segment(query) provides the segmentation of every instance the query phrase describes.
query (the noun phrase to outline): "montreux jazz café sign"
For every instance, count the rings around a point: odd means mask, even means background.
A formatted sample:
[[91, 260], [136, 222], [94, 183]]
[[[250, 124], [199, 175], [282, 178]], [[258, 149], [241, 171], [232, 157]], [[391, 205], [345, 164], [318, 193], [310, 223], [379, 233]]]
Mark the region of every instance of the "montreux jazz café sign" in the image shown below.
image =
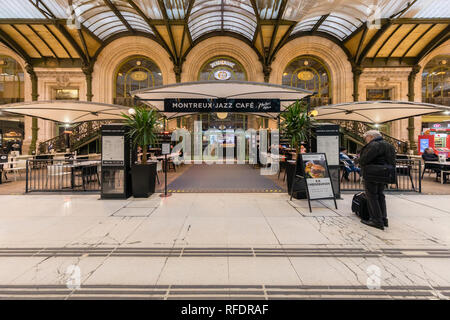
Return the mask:
[[179, 113], [186, 112], [271, 112], [280, 112], [280, 99], [164, 99], [164, 112], [175, 112]]

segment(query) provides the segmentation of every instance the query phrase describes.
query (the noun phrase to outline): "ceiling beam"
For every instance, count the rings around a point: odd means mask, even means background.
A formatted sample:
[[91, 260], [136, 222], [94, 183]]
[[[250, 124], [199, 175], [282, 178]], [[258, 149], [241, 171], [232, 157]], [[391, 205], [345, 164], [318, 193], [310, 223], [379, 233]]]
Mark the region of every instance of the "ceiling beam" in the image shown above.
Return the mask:
[[434, 24], [433, 24], [423, 32], [409, 47], [402, 56], [401, 59], [402, 60], [404, 59], [409, 52], [423, 37], [426, 34], [436, 25]]
[[402, 25], [397, 25], [393, 31], [383, 42], [380, 46], [375, 53], [373, 58], [377, 58], [378, 53], [379, 53], [386, 44], [395, 34]]
[[51, 30], [47, 25], [44, 25], [44, 29], [45, 27], [46, 29], [56, 40], [59, 44], [64, 50], [69, 57], [69, 58], [73, 59], [72, 55], [70, 53], [64, 45], [60, 40]]
[[354, 59], [354, 61], [358, 61], [359, 59], [360, 53], [361, 55], [362, 46], [366, 38], [368, 31], [368, 29], [367, 24], [362, 24], [364, 25], [364, 29], [363, 29], [361, 38], [359, 42], [358, 46]]
[[311, 30], [313, 32], [317, 31], [321, 24], [328, 18], [329, 14], [328, 14], [321, 16], [321, 17], [313, 27]]
[[419, 24], [415, 25], [414, 25], [406, 35], [399, 41], [398, 42], [396, 46], [392, 49], [387, 58], [388, 59], [390, 58], [395, 51], [403, 42], [419, 25]]
[[393, 24], [450, 24], [450, 18], [400, 18], [396, 19], [391, 20]]
[[41, 14], [50, 19], [53, 19], [57, 18], [55, 16], [44, 3], [40, 0], [29, 0], [30, 3], [34, 5]]
[[175, 42], [172, 31], [171, 27], [168, 22], [169, 20], [164, 2], [163, 0], [158, 0], [158, 2], [159, 6], [164, 18], [165, 22], [166, 29], [167, 29], [172, 48], [173, 48], [173, 55], [175, 59], [173, 62], [175, 63], [173, 64], [178, 64], [179, 62], [179, 56], [177, 55]]
[[272, 33], [271, 39], [268, 52], [265, 54], [267, 54], [267, 58], [266, 61], [270, 64], [271, 62], [270, 57], [271, 57], [275, 41], [276, 36], [277, 36], [280, 24], [279, 22], [280, 22], [283, 16], [288, 1], [286, 0], [282, 0], [281, 5], [279, 10], [278, 15], [274, 29]]
[[195, 0], [189, 0], [188, 9], [187, 9], [184, 21], [184, 26], [186, 34], [187, 33], [190, 44], [191, 47], [193, 43], [193, 42], [191, 33], [189, 27], [189, 20], [193, 7]]
[[134, 32], [134, 30], [131, 26], [123, 16], [117, 8], [111, 1], [112, 0], [104, 0], [104, 2], [113, 12], [122, 23], [130, 32]]
[[41, 57], [44, 57], [42, 53], [32, 41], [17, 28], [16, 26], [12, 25], [10, 26], [25, 39], [33, 48]]
[[64, 25], [58, 24], [60, 23], [55, 23], [55, 26], [61, 33], [74, 49], [86, 65], [89, 61], [89, 59], [85, 54], [76, 41], [72, 36], [67, 30]]
[[449, 25], [436, 36], [431, 42], [426, 45], [422, 51], [418, 54], [417, 59], [417, 63], [419, 62], [427, 55], [432, 51], [450, 38], [450, 25]]
[[175, 57], [170, 49], [155, 26], [154, 21], [145, 14], [136, 3], [132, 0], [127, 0], [128, 4], [129, 3], [139, 16], [141, 16], [154, 33], [156, 38], [158, 39], [158, 43], [160, 43], [163, 47], [174, 60], [176, 58]]
[[14, 51], [23, 58], [26, 62], [30, 64], [31, 63], [31, 59], [30, 57], [25, 50], [14, 41], [7, 33], [0, 29], [0, 40], [5, 44], [12, 50]]
[[379, 39], [392, 24], [392, 22], [390, 21], [386, 21], [388, 22], [384, 23], [374, 36], [372, 37], [368, 43], [364, 48], [361, 53], [359, 57], [356, 61], [357, 65], [360, 65], [363, 59], [365, 59], [368, 53]]
[[407, 3], [406, 7], [400, 11], [392, 15], [390, 18], [399, 18], [413, 6], [417, 1], [418, 0], [414, 0], [412, 1]]
[[79, 38], [80, 36], [81, 41], [85, 54], [85, 56], [87, 60], [87, 62], [90, 62], [90, 56], [89, 52], [85, 38], [81, 29], [77, 29]]
[[273, 61], [276, 55], [281, 48], [287, 41], [296, 25], [296, 23], [292, 23], [290, 27], [288, 29], [285, 34], [277, 45], [273, 51], [272, 55], [270, 58], [271, 61]]
[[45, 40], [31, 25], [27, 25], [28, 28], [44, 43], [52, 53], [55, 58], [58, 59], [60, 59], [59, 58], [53, 49]]

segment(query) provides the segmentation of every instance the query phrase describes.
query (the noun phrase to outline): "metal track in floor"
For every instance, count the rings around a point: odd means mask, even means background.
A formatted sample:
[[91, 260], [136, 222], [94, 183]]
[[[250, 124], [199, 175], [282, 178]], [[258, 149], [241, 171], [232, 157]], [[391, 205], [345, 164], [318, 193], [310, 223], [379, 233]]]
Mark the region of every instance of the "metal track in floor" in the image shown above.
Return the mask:
[[342, 258], [359, 257], [368, 258], [372, 257], [409, 258], [450, 258], [450, 249], [419, 249], [409, 248], [405, 249], [399, 248], [383, 248], [376, 250], [370, 251], [363, 248], [273, 248], [255, 247], [239, 248], [177, 247], [173, 248], [167, 247], [143, 247], [64, 247], [50, 248], [0, 248], [0, 257], [77, 257], [81, 256], [88, 257], [196, 257], [329, 257]]
[[83, 285], [77, 291], [61, 285], [18, 285], [12, 286], [2, 285], [0, 289], [0, 299], [107, 299], [155, 299], [159, 300], [190, 299], [252, 300], [299, 299], [378, 299], [450, 299], [450, 287], [402, 286], [389, 286], [373, 290], [363, 286], [296, 286], [256, 285]]

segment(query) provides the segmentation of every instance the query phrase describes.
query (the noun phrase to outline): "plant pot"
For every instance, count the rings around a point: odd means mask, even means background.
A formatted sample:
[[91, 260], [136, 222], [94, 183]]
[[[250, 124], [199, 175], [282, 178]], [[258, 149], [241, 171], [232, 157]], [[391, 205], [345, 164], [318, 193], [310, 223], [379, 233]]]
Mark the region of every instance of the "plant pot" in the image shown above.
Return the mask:
[[157, 167], [157, 163], [149, 163], [143, 164], [134, 165], [131, 170], [132, 180], [132, 190], [134, 198], [147, 198], [155, 192], [155, 182], [157, 171], [156, 172]]
[[[298, 180], [295, 186], [295, 191], [293, 195], [293, 198], [300, 199], [307, 199], [306, 186], [305, 180], [303, 178], [302, 180]], [[295, 171], [296, 167], [295, 163], [290, 163], [289, 161], [286, 165], [287, 183], [288, 193], [290, 196], [291, 192], [293, 179], [295, 175]]]

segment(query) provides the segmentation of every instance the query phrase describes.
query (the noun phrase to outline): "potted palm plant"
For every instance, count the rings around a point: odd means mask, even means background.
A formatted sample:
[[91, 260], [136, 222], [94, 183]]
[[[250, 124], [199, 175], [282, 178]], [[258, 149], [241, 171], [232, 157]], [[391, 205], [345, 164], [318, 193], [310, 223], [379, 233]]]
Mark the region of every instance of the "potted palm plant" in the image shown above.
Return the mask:
[[[303, 142], [309, 141], [311, 133], [312, 125], [311, 126], [312, 121], [308, 113], [307, 103], [297, 101], [287, 108], [281, 115], [281, 131], [284, 136], [289, 139], [291, 147], [295, 148], [297, 156], [299, 154], [302, 143]], [[296, 168], [295, 164], [287, 164], [286, 166], [287, 180], [288, 192], [291, 193], [291, 187], [295, 173]], [[294, 193], [294, 197], [298, 199], [306, 199], [306, 187], [302, 181], [296, 187], [299, 191]]]
[[157, 143], [157, 135], [158, 115], [156, 111], [152, 109], [148, 109], [144, 107], [137, 107], [134, 112], [129, 115], [123, 113], [122, 116], [125, 120], [125, 125], [130, 128], [128, 133], [135, 148], [139, 147], [142, 148], [142, 158], [140, 164], [134, 164], [131, 169], [133, 196], [137, 198], [149, 197], [153, 193], [155, 192], [155, 182], [157, 171], [157, 163], [147, 161], [147, 154], [148, 146]]

